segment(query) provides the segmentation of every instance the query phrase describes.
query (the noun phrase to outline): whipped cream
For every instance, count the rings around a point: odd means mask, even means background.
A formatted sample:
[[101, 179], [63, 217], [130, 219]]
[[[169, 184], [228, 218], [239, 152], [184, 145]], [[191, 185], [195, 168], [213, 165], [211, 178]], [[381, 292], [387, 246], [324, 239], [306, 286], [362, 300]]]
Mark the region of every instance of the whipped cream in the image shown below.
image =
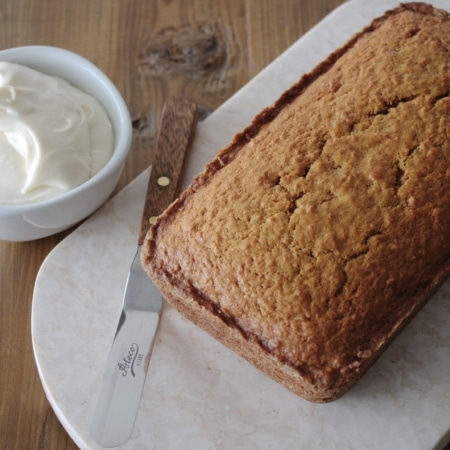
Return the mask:
[[0, 62], [0, 204], [19, 204], [35, 202], [50, 198], [72, 189], [88, 180], [100, 170], [110, 158], [113, 151], [114, 141], [113, 128], [106, 112], [97, 100], [61, 79], [43, 74], [27, 67], [7, 62]]

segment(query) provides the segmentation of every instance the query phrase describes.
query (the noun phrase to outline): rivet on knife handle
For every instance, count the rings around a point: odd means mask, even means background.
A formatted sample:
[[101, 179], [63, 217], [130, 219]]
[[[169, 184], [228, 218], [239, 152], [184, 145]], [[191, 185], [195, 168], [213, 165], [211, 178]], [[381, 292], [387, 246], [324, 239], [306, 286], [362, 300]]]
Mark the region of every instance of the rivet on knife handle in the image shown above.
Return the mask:
[[158, 148], [161, 150], [156, 153], [152, 167], [142, 219], [138, 245], [142, 245], [146, 234], [150, 225], [176, 197], [179, 186], [180, 174], [183, 166], [184, 158], [184, 153], [177, 150], [181, 148], [188, 148], [193, 137], [195, 127], [191, 126], [197, 122], [198, 110], [196, 103], [187, 97], [171, 97], [164, 106], [158, 139]]

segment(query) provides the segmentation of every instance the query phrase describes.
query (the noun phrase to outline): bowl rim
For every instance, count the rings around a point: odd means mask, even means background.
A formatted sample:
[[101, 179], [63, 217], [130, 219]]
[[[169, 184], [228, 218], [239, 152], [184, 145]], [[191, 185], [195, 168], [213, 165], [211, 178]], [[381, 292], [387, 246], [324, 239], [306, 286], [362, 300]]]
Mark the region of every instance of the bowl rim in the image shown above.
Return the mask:
[[[63, 48], [44, 45], [27, 45], [0, 50], [0, 61], [7, 61], [27, 66], [26, 62], [19, 61], [25, 56], [31, 56], [32, 60], [38, 60], [37, 55], [44, 55], [48, 58], [56, 60], [62, 58], [82, 65], [83, 71], [88, 73], [99, 81], [110, 95], [118, 116], [121, 132], [117, 140], [116, 128], [109, 114], [108, 109], [101, 100], [97, 99], [106, 110], [114, 129], [114, 150], [109, 160], [99, 171], [86, 181], [70, 190], [56, 196], [36, 202], [12, 204], [0, 204], [0, 215], [6, 216], [19, 213], [27, 213], [44, 207], [48, 207], [63, 203], [69, 199], [88, 190], [94, 185], [105, 180], [122, 168], [131, 145], [132, 137], [132, 127], [130, 114], [126, 103], [118, 89], [108, 76], [91, 61], [77, 53]], [[4, 60], [5, 55], [8, 59]]]

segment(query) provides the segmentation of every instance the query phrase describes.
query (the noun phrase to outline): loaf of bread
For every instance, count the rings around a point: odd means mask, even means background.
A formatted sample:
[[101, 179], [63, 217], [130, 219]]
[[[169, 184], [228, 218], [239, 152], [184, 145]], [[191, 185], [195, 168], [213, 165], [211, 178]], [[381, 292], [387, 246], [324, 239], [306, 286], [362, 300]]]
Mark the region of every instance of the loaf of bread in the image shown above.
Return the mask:
[[142, 252], [142, 264], [169, 303], [185, 316], [293, 392], [315, 403], [335, 400], [353, 386], [450, 274], [450, 15], [423, 3], [403, 4], [373, 22], [282, 95], [276, 103], [265, 110], [216, 157], [149, 230]]

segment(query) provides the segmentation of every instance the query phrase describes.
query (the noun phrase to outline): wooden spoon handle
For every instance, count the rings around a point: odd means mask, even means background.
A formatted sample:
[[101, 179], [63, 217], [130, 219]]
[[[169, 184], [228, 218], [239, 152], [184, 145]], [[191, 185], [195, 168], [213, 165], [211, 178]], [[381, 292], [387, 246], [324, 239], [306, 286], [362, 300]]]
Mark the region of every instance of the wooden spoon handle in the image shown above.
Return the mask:
[[156, 217], [162, 213], [172, 202], [177, 195], [185, 156], [193, 140], [198, 119], [198, 108], [196, 102], [186, 96], [173, 96], [168, 99], [164, 105], [157, 143], [142, 216], [138, 245], [142, 245], [149, 227]]

